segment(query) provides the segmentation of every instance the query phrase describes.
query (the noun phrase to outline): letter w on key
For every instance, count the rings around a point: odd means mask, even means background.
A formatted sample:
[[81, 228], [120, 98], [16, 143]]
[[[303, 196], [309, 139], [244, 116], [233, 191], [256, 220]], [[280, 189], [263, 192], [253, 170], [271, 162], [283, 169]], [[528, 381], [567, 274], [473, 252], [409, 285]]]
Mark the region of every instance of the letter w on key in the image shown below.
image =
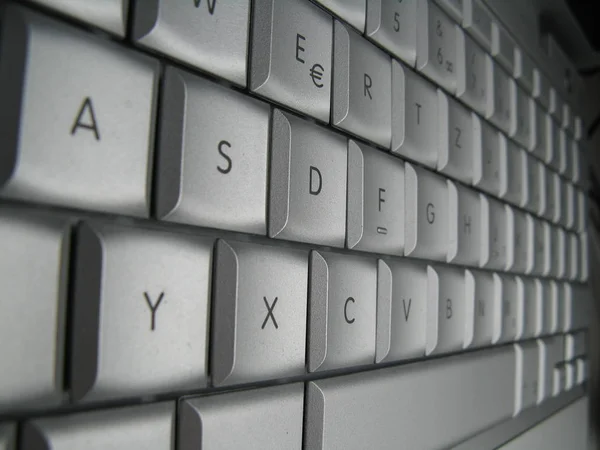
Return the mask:
[[269, 318], [271, 319], [276, 329], [278, 329], [278, 325], [275, 319], [273, 312], [275, 306], [278, 300], [278, 297], [275, 297], [271, 306], [266, 298], [267, 297], [263, 297], [263, 300], [267, 309], [267, 314], [265, 318], [261, 327], [261, 329], [264, 329], [266, 325], [269, 320]]

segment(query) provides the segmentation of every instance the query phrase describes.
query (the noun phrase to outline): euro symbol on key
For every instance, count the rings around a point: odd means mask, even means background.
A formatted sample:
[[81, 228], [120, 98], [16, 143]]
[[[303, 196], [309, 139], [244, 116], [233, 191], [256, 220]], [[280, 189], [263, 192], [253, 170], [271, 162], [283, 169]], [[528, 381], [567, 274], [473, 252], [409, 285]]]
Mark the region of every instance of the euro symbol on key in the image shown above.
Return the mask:
[[316, 87], [321, 88], [323, 87], [323, 83], [319, 83], [322, 78], [324, 71], [324, 70], [323, 66], [317, 63], [315, 63], [310, 70], [310, 75]]

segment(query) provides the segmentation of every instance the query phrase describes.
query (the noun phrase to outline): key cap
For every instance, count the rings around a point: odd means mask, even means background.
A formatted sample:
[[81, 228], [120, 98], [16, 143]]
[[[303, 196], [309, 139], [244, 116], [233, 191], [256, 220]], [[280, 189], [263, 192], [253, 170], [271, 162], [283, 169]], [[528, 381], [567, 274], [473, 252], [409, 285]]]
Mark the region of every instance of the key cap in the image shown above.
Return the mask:
[[556, 121], [558, 126], [561, 126], [563, 120], [562, 116], [564, 108], [563, 107], [563, 101], [559, 94], [555, 88], [551, 86], [549, 92], [549, 111], [552, 115]]
[[[305, 447], [312, 449], [344, 448], [349, 450], [371, 448], [375, 442], [378, 449], [397, 449], [399, 444], [406, 448], [447, 448], [504, 419], [511, 417], [514, 407], [515, 372], [514, 351], [511, 347], [462, 355], [455, 357], [331, 378], [308, 382], [306, 393]], [[435, 432], [425, 432], [419, 424], [430, 423], [434, 416], [436, 425]], [[473, 400], [468, 403], [464, 402], [465, 396]]]
[[575, 363], [565, 363], [564, 365], [566, 373], [565, 388], [566, 392], [572, 389], [575, 385], [575, 372], [576, 368]]
[[373, 364], [375, 357], [377, 268], [374, 260], [353, 257], [331, 253], [312, 251], [311, 256], [311, 276], [309, 298], [310, 307], [308, 372], [320, 371], [367, 364]]
[[492, 195], [499, 196], [501, 191], [501, 182], [504, 177], [503, 172], [503, 159], [500, 145], [501, 133], [497, 131], [489, 125], [487, 121], [480, 120], [475, 116], [474, 122], [475, 126], [474, 162], [473, 179], [473, 185]]
[[567, 265], [568, 277], [570, 280], [574, 280], [578, 279], [579, 273], [580, 258], [579, 253], [579, 242], [576, 234], [569, 232], [567, 238]]
[[512, 262], [512, 271], [518, 273], [530, 273], [533, 266], [533, 245], [529, 240], [533, 238], [530, 235], [530, 228], [534, 226], [529, 224], [532, 219], [525, 212], [512, 207], [506, 206], [507, 222], [512, 225], [508, 227], [509, 236], [508, 241], [515, 243], [507, 247], [507, 261]]
[[509, 135], [514, 137], [517, 142], [528, 149], [532, 148], [534, 145], [532, 141], [531, 118], [531, 110], [532, 102], [523, 89], [511, 78], [509, 81], [511, 108], [511, 121]]
[[551, 131], [548, 127], [551, 123], [548, 115], [544, 113], [543, 109], [534, 100], [530, 100], [534, 103], [533, 107], [535, 112], [532, 115], [532, 133], [536, 138], [531, 140], [535, 142], [535, 146], [531, 149], [533, 154], [539, 159], [545, 162], [549, 160], [551, 155], [548, 153], [552, 151]]
[[550, 167], [556, 171], [558, 171], [560, 166], [560, 136], [559, 131], [560, 129], [553, 119], [552, 116], [548, 115], [547, 120], [548, 137], [547, 146], [549, 147], [547, 153], [547, 158], [546, 162]]
[[545, 308], [543, 295], [541, 291], [541, 286], [539, 280], [531, 278], [517, 277], [518, 294], [520, 298], [519, 302], [523, 305], [523, 330], [520, 339], [529, 339], [533, 337], [537, 337], [541, 335], [543, 324], [543, 311]]
[[302, 435], [304, 388], [303, 384], [288, 385], [202, 397], [184, 399], [179, 405], [178, 444], [182, 449], [221, 448], [243, 448], [251, 450], [264, 449], [302, 449]]
[[563, 128], [559, 128], [559, 146], [558, 150], [559, 154], [559, 167], [558, 171], [561, 175], [568, 176], [571, 170], [570, 166], [571, 164], [571, 160], [569, 156], [570, 146], [569, 142], [570, 138], [568, 138], [567, 134]]
[[128, 0], [110, 0], [99, 2], [90, 2], [83, 0], [70, 1], [60, 0], [32, 0], [45, 7], [49, 7], [59, 12], [81, 21], [91, 24], [120, 37], [125, 37], [127, 24]]
[[72, 398], [76, 401], [96, 401], [102, 399], [148, 395], [163, 392], [205, 387], [207, 382], [206, 363], [210, 291], [212, 240], [193, 236], [92, 222], [83, 222], [77, 230], [70, 372]]
[[562, 127], [568, 134], [572, 135], [573, 134], [569, 131], [572, 127], [572, 120], [571, 109], [568, 103], [565, 102], [563, 105], [562, 122]]
[[579, 281], [583, 282], [587, 281], [589, 274], [589, 252], [588, 233], [584, 232], [580, 234], [580, 253], [581, 257], [580, 264], [580, 274]]
[[17, 429], [15, 424], [7, 423], [0, 424], [0, 450], [12, 450], [16, 447], [16, 443]]
[[4, 205], [0, 209], [0, 282], [4, 292], [0, 298], [0, 358], [2, 365], [0, 372], [0, 411], [24, 407], [57, 405], [60, 401], [63, 381], [67, 284], [69, 240], [68, 222], [64, 218], [31, 213]]
[[485, 271], [467, 269], [465, 272], [465, 290], [466, 306], [472, 305], [474, 323], [472, 345], [473, 347], [486, 346], [496, 343], [500, 338], [502, 330], [502, 290], [501, 279], [497, 274]]
[[589, 213], [588, 208], [588, 203], [586, 195], [584, 191], [578, 188], [576, 191], [577, 210], [576, 221], [576, 230], [581, 233], [585, 232], [587, 229], [587, 218]]
[[551, 271], [551, 225], [544, 221], [537, 219], [535, 221], [535, 250], [536, 254], [535, 258], [537, 271], [533, 273], [545, 276], [549, 275]]
[[548, 110], [550, 105], [550, 82], [546, 76], [537, 68], [534, 68], [533, 73], [533, 98], [535, 98], [545, 110]]
[[163, 84], [161, 128], [158, 149], [155, 213], [158, 218], [174, 222], [260, 234], [266, 234], [267, 158], [269, 127], [269, 107], [265, 104], [175, 68], [167, 67]]
[[392, 2], [384, 0], [368, 0], [367, 7], [366, 27], [365, 34], [387, 50], [413, 68], [416, 60], [416, 26], [417, 6], [416, 2]]
[[511, 140], [507, 140], [504, 136], [500, 134], [500, 151], [504, 153], [504, 157], [501, 158], [501, 163], [505, 164], [505, 167], [501, 169], [502, 178], [501, 179], [501, 195], [503, 199], [517, 206], [524, 206], [527, 202], [527, 191], [526, 187], [528, 182], [526, 165], [527, 161], [527, 156], [525, 151], [516, 146]]
[[436, 3], [449, 15], [456, 21], [460, 24], [462, 22], [463, 10], [463, 0], [435, 0]]
[[365, 28], [365, 12], [367, 7], [366, 4], [367, 0], [314, 0], [357, 29], [361, 34]]
[[457, 32], [457, 86], [456, 95], [469, 106], [481, 114], [485, 113], [488, 92], [487, 87], [487, 69], [486, 58], [490, 58], [484, 52], [473, 40], [470, 36], [459, 30]]
[[220, 386], [305, 374], [305, 353], [308, 279], [308, 254], [304, 251], [218, 240], [215, 253], [215, 274], [213, 285], [212, 324], [211, 335], [212, 343], [211, 364], [213, 385]]
[[544, 281], [539, 280], [538, 294], [541, 294], [541, 300], [543, 307], [543, 314], [544, 312], [542, 334], [547, 335], [553, 334], [558, 331], [559, 313], [559, 294], [557, 284], [554, 280]]
[[564, 360], [570, 361], [578, 357], [586, 354], [586, 335], [584, 330], [579, 332], [565, 335], [565, 349]]
[[449, 210], [449, 220], [448, 224], [449, 236], [449, 246], [447, 258], [447, 262], [454, 262], [455, 264], [478, 265], [479, 261], [481, 237], [481, 210], [479, 194], [472, 190], [448, 180], [447, 183], [449, 198], [448, 206]]
[[150, 197], [149, 167], [151, 162], [156, 85], [158, 80], [158, 63], [141, 54], [123, 50], [117, 45], [55, 22], [15, 5], [9, 5], [5, 11], [2, 43], [12, 49], [2, 48], [3, 63], [0, 69], [0, 96], [3, 100], [0, 133], [3, 137], [0, 177], [1, 196], [11, 198], [91, 210], [147, 217]]
[[538, 368], [539, 352], [536, 341], [523, 343], [514, 344], [516, 363], [516, 378], [515, 383], [516, 387], [515, 394], [515, 407], [513, 416], [517, 415], [522, 411], [535, 405], [537, 400], [539, 367]]
[[343, 247], [345, 239], [347, 164], [347, 147], [346, 140], [340, 136], [306, 121], [276, 109], [273, 112], [272, 123], [269, 208], [269, 237]]
[[499, 275], [501, 281], [502, 291], [502, 325], [501, 342], [511, 342], [520, 339], [523, 331], [524, 313], [524, 305], [522, 301], [522, 297], [519, 292], [521, 282], [518, 277], [507, 275]]
[[480, 265], [488, 268], [506, 270], [510, 268], [507, 258], [509, 252], [508, 248], [515, 244], [508, 241], [509, 235], [509, 227], [505, 205], [493, 199], [480, 194], [481, 202], [481, 242]]
[[175, 402], [163, 402], [137, 406], [99, 410], [91, 412], [78, 413], [64, 416], [55, 416], [27, 421], [23, 426], [21, 437], [22, 448], [34, 450], [52, 449], [71, 450], [83, 449], [96, 450], [131, 448], [153, 450], [160, 450], [174, 447], [174, 439], [173, 432], [175, 425]]
[[492, 20], [491, 15], [489, 12], [479, 0], [464, 0], [463, 9], [463, 20], [462, 24], [466, 31], [470, 33], [483, 47], [487, 52], [491, 52], [492, 34]]
[[552, 227], [551, 246], [551, 259], [552, 275], [556, 278], [562, 279], [561, 278], [565, 277], [566, 269], [566, 239], [564, 230], [559, 227]]
[[444, 179], [422, 168], [405, 163], [405, 255], [414, 257], [425, 258], [443, 261], [447, 259], [449, 235], [447, 227], [449, 222], [448, 199], [448, 192], [446, 183]]
[[553, 336], [542, 339], [537, 339], [539, 354], [539, 359], [538, 366], [539, 370], [538, 377], [538, 389], [537, 404], [541, 403], [546, 399], [552, 396], [553, 390], [554, 369], [557, 363], [561, 362], [564, 355], [564, 338], [557, 336]]
[[418, 2], [417, 9], [417, 57], [416, 66], [419, 71], [452, 94], [456, 91], [456, 69], [457, 39], [458, 27], [451, 20], [436, 4], [429, 2]]
[[386, 148], [390, 148], [391, 138], [391, 58], [352, 30], [348, 28], [339, 21], [334, 21], [334, 69], [332, 103], [332, 125], [375, 143]]
[[504, 28], [496, 22], [492, 20], [492, 31], [491, 54], [504, 68], [510, 74], [514, 74], [515, 62], [515, 43]]
[[388, 261], [378, 260], [376, 354], [375, 363], [420, 357], [425, 355], [426, 341], [427, 284], [428, 281], [426, 265], [413, 260], [401, 258]]
[[252, 30], [252, 40], [250, 76], [250, 88], [256, 93], [325, 122], [329, 121], [330, 110], [332, 43], [333, 24], [331, 17], [314, 5], [305, 0], [261, 0], [254, 3], [253, 10], [253, 20], [255, 25]]
[[574, 116], [574, 139], [578, 141], [582, 140], [583, 138], [584, 130], [583, 121], [580, 116]]
[[550, 221], [555, 222], [557, 221], [557, 207], [559, 216], [560, 214], [560, 205], [557, 201], [557, 199], [560, 195], [558, 181], [559, 183], [559, 175], [555, 173], [546, 167], [544, 179], [545, 185], [544, 191], [545, 193], [545, 205], [543, 217]]
[[587, 361], [588, 360], [580, 358], [576, 360], [576, 382], [578, 385], [582, 384], [586, 381], [588, 377], [587, 374], [588, 370], [587, 368], [588, 366]]
[[440, 136], [439, 152], [437, 169], [443, 173], [452, 177], [460, 180], [467, 184], [472, 183], [472, 160], [474, 141], [474, 127], [473, 118], [474, 114], [438, 89], [439, 108], [440, 126], [439, 130]]
[[578, 141], [575, 140], [571, 140], [570, 152], [571, 156], [571, 173], [567, 176], [575, 183], [579, 183], [581, 179], [582, 165], [580, 159], [580, 154]]
[[497, 64], [489, 58], [487, 60], [487, 89], [489, 93], [487, 96], [487, 105], [485, 117], [489, 119], [492, 123], [506, 133], [510, 133], [511, 119], [512, 113], [511, 109], [510, 84], [510, 79], [507, 73]]
[[438, 157], [439, 137], [438, 133], [439, 123], [437, 90], [434, 86], [422, 77], [411, 71], [395, 60], [393, 60], [392, 65], [392, 143], [391, 152], [423, 164], [431, 168], [436, 168]]
[[165, 54], [190, 65], [226, 79], [241, 86], [246, 86], [248, 37], [250, 5], [249, 0], [236, 0], [228, 2], [219, 2], [215, 0], [196, 0], [188, 2], [171, 2], [167, 0], [152, 0], [149, 4], [136, 8], [133, 22], [132, 33], [133, 40], [140, 45]]
[[524, 87], [528, 94], [533, 93], [534, 77], [533, 73], [534, 69], [532, 60], [526, 52], [517, 46], [515, 49], [515, 61], [514, 76], [517, 81]]
[[404, 246], [404, 165], [400, 160], [384, 153], [349, 140], [348, 147], [348, 189], [347, 212], [347, 227], [346, 244], [348, 248], [378, 253], [402, 255]]
[[590, 318], [593, 313], [592, 309], [592, 293], [589, 286], [580, 284], [572, 285], [569, 305], [570, 311], [570, 330], [576, 330], [588, 328], [590, 324]]
[[545, 193], [543, 193], [545, 188], [545, 169], [544, 165], [531, 155], [528, 155], [526, 164], [527, 168], [527, 177], [529, 181], [525, 186], [527, 193], [527, 203], [525, 207], [528, 211], [539, 215], [545, 206]]
[[566, 364], [560, 363], [554, 368], [553, 375], [553, 379], [552, 396], [554, 397], [558, 395], [565, 390], [567, 374], [566, 373]]

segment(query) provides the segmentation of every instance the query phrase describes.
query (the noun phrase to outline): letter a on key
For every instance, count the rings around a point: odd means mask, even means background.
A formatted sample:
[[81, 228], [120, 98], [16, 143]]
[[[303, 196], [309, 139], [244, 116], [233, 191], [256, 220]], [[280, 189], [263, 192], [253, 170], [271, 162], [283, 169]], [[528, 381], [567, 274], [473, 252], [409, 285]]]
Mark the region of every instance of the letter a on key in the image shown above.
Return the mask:
[[92, 102], [90, 97], [86, 97], [83, 102], [79, 110], [76, 118], [73, 124], [71, 131], [71, 135], [74, 135], [78, 130], [80, 128], [93, 131], [95, 136], [96, 140], [100, 141], [100, 136]]

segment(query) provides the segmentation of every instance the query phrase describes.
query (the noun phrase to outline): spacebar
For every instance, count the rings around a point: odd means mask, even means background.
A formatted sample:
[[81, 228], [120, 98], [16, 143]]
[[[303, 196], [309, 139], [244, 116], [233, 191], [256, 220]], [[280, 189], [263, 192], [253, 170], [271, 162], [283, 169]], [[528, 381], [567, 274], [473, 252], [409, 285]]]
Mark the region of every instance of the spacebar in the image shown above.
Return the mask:
[[485, 350], [439, 359], [309, 382], [306, 393], [305, 449], [442, 449], [458, 443], [500, 421], [512, 417], [515, 387], [515, 359], [513, 346], [497, 349]]

